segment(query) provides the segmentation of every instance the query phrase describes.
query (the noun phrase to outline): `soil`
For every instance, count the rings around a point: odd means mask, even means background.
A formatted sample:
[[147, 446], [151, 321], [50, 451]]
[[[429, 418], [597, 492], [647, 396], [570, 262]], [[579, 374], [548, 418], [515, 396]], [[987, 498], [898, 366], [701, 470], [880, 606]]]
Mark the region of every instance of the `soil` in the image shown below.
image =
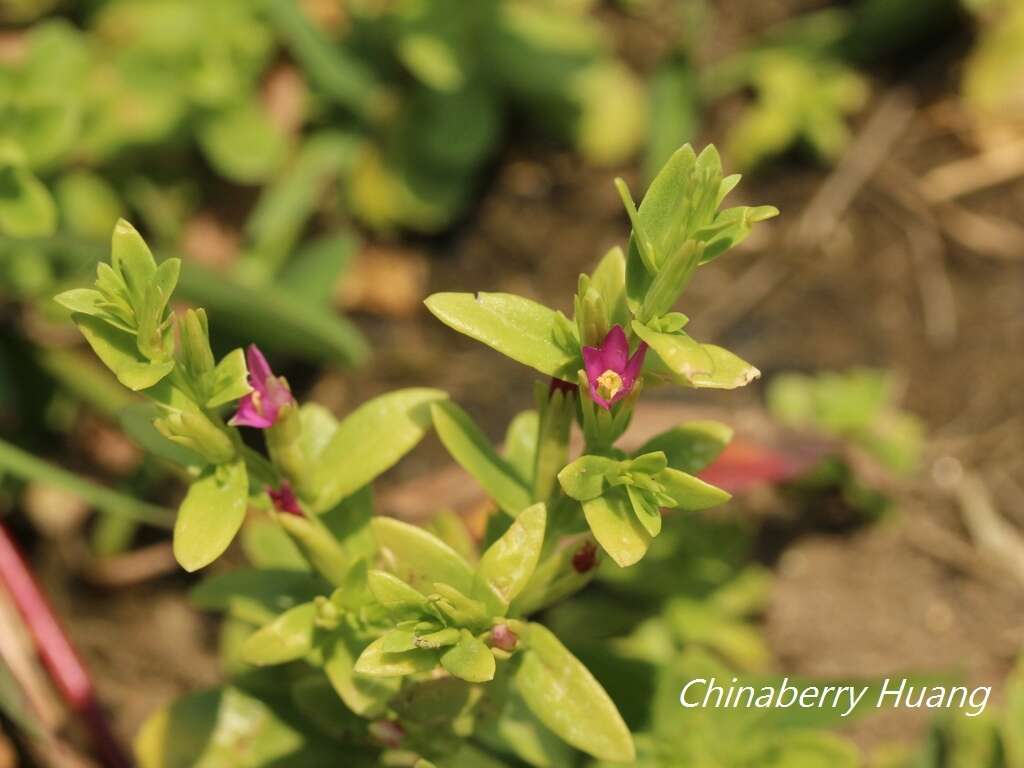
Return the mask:
[[[872, 106], [854, 128], [858, 137], [887, 136], [886, 142], [856, 145], [836, 168], [818, 167], [794, 157], [744, 181], [737, 193], [744, 203], [775, 203], [783, 213], [736, 252], [703, 269], [684, 299], [693, 335], [727, 346], [762, 369], [767, 380], [777, 371], [839, 369], [865, 364], [890, 369], [901, 378], [905, 406], [922, 418], [931, 437], [921, 475], [894, 489], [897, 513], [883, 524], [838, 533], [802, 528], [773, 563], [779, 580], [763, 624], [782, 673], [819, 676], [875, 676], [913, 671], [955, 671], [978, 683], [999, 684], [1024, 644], [1024, 584], [972, 545], [956, 502], [937, 481], [943, 467], [960, 466], [988, 484], [996, 510], [1020, 530], [1024, 513], [1016, 501], [1024, 484], [1024, 248], [1017, 256], [965, 245], [969, 233], [952, 229], [946, 209], [930, 204], [918, 181], [937, 166], [978, 154], [972, 132], [949, 99], [955, 71], [940, 68], [939, 75], [897, 86], [880, 82]], [[636, 194], [644, 186], [636, 168], [592, 169], [561, 150], [519, 142], [488, 171], [477, 208], [451, 236], [412, 244], [430, 257], [429, 289], [514, 291], [566, 310], [576, 277], [612, 246], [623, 242], [628, 226], [611, 179], [621, 173]], [[215, 623], [188, 608], [182, 593], [191, 580], [176, 574], [123, 590], [96, 589], [77, 580], [58, 553], [35, 558], [43, 578], [92, 671], [119, 732], [128, 740], [149, 711], [172, 696], [217, 680]], [[531, 373], [449, 330], [422, 311], [407, 319], [356, 318], [379, 350], [373, 365], [357, 373], [309, 381], [318, 398], [340, 409], [395, 386], [430, 385], [448, 390], [497, 439], [509, 416], [531, 405]], [[955, 205], [982, 217], [1024, 226], [1024, 177], [959, 198]], [[927, 718], [904, 712], [877, 716], [850, 729], [862, 747], [916, 738]], [[764, 391], [760, 382], [741, 391], [679, 396], [687, 405], [735, 410], [757, 406]], [[445, 465], [440, 447], [430, 441], [386, 481], [402, 482]], [[865, 177], [838, 206], [821, 199], [863, 170]], [[808, 210], [834, 218], [834, 226], [812, 238], [806, 234]], [[650, 58], [635, 52], [643, 31], [624, 23], [620, 35], [642, 67]], [[759, 22], [784, 16], [792, 3], [758, 3]], [[720, 137], [721, 124], [714, 118], [700, 142]], [[886, 113], [895, 98], [902, 98], [905, 112]], [[881, 156], [864, 169], [873, 150]]]

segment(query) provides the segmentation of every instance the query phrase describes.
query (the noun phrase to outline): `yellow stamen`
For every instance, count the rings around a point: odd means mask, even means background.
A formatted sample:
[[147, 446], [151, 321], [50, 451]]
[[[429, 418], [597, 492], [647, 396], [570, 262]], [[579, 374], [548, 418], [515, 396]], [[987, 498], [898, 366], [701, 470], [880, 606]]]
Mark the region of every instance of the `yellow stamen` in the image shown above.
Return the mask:
[[597, 390], [599, 395], [606, 400], [609, 401], [615, 397], [623, 388], [623, 382], [621, 376], [615, 371], [608, 369], [597, 378]]
[[251, 401], [254, 408], [259, 415], [264, 415], [261, 393], [257, 390], [253, 390], [251, 393]]

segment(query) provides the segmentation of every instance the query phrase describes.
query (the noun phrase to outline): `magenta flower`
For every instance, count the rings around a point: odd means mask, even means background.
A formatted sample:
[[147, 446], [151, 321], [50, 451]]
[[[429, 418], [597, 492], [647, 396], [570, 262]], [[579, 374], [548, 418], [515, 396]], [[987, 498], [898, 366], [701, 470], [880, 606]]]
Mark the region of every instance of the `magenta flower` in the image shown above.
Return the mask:
[[297, 499], [291, 486], [287, 481], [282, 481], [281, 487], [277, 489], [268, 486], [266, 490], [275, 508], [278, 512], [290, 514], [298, 516], [304, 516]]
[[632, 390], [641, 372], [647, 348], [646, 343], [641, 342], [633, 356], [629, 357], [629, 345], [625, 334], [621, 326], [616, 325], [611, 328], [600, 347], [583, 347], [582, 352], [591, 397], [599, 405], [607, 410], [614, 404], [627, 396]]
[[275, 424], [282, 409], [295, 402], [285, 379], [274, 375], [265, 357], [255, 344], [251, 344], [247, 350], [248, 382], [252, 388], [251, 392], [241, 399], [237, 413], [229, 422], [232, 426], [246, 426], [262, 429], [267, 429]]

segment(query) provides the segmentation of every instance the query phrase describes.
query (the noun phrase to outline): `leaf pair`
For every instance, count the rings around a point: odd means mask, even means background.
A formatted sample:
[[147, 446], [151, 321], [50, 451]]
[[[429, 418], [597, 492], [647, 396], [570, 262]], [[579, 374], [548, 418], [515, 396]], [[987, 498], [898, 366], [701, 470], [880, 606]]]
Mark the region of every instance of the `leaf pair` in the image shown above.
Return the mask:
[[180, 260], [168, 259], [158, 267], [149, 249], [137, 231], [126, 221], [120, 219], [113, 233], [111, 264], [99, 263], [94, 289], [73, 289], [58, 295], [55, 300], [73, 312], [73, 318], [94, 351], [126, 387], [133, 390], [146, 389], [163, 379], [174, 368], [172, 322], [166, 308], [178, 280]]
[[[661, 532], [661, 507], [699, 511], [729, 500], [729, 494], [691, 475], [669, 466], [665, 452], [657, 450], [639, 454], [633, 459], [617, 459], [606, 456], [584, 455], [563, 469], [558, 478], [564, 492], [570, 497], [580, 502], [587, 521], [596, 539], [621, 568], [632, 565], [642, 558], [654, 537]], [[672, 438], [663, 438], [663, 442], [671, 444]]]
[[381, 637], [363, 652], [355, 668], [358, 673], [382, 676], [401, 676], [428, 671], [440, 664], [453, 675], [473, 683], [492, 679], [495, 672], [494, 655], [483, 639], [505, 617], [514, 598], [524, 589], [537, 565], [543, 543], [547, 516], [543, 503], [526, 508], [503, 535], [483, 555], [475, 570], [444, 542], [420, 528], [386, 518], [375, 518], [373, 525], [384, 562], [393, 573], [375, 571], [370, 573], [369, 586], [378, 603], [383, 606], [395, 628]]

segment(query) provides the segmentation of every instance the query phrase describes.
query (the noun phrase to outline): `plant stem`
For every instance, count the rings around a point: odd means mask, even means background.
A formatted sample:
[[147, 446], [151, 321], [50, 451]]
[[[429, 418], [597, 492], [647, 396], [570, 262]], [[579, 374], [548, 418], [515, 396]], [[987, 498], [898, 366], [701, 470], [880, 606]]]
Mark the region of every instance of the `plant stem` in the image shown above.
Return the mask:
[[107, 513], [120, 516], [161, 528], [172, 529], [174, 524], [174, 513], [168, 509], [136, 500], [50, 464], [0, 438], [0, 469], [6, 470], [23, 479], [37, 481], [61, 487], [75, 494], [88, 503]]
[[4, 526], [0, 523], [0, 581], [9, 593], [32, 637], [41, 660], [68, 706], [82, 719], [92, 739], [97, 754], [107, 768], [131, 768], [132, 763], [117, 742], [96, 697], [92, 680], [27, 565]]

